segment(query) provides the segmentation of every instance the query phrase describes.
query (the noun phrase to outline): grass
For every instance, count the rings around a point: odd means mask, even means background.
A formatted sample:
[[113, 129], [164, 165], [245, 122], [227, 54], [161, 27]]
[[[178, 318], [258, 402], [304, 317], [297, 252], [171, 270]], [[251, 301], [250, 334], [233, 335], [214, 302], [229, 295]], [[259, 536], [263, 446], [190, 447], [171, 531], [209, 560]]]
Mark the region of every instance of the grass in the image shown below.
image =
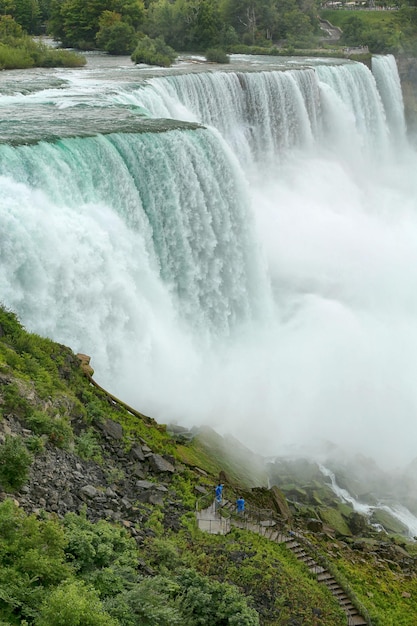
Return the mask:
[[414, 575], [407, 578], [401, 577], [401, 582], [397, 571], [391, 571], [388, 560], [386, 564], [372, 562], [372, 559], [364, 559], [362, 555], [353, 562], [339, 559], [336, 563], [338, 568], [343, 574], [359, 599], [367, 608], [374, 626], [410, 626], [417, 621], [417, 580]]

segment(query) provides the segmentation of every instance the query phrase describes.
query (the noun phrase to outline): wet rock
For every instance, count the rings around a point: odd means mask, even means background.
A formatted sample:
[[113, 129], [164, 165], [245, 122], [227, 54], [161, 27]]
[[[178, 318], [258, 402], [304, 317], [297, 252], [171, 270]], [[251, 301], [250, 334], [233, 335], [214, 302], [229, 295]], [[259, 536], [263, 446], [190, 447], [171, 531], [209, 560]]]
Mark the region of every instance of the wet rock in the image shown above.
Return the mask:
[[156, 454], [151, 454], [149, 457], [149, 463], [151, 467], [155, 472], [162, 473], [168, 472], [173, 474], [175, 471], [175, 467], [168, 461], [160, 455]]

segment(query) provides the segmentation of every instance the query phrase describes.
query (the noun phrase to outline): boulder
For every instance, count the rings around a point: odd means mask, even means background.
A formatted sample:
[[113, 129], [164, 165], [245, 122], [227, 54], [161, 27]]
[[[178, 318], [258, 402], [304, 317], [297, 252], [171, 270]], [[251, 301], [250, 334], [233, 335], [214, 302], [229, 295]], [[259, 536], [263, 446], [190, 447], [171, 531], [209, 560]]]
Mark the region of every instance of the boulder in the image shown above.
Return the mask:
[[146, 459], [145, 458], [142, 447], [138, 444], [131, 449], [130, 456], [133, 461], [143, 461]]
[[100, 424], [100, 427], [104, 434], [113, 439], [117, 440], [121, 440], [123, 437], [123, 431], [122, 426], [118, 423], [110, 419], [106, 419], [104, 423]]
[[93, 498], [97, 495], [97, 491], [95, 487], [91, 485], [85, 485], [80, 489], [80, 493], [83, 495], [87, 496], [89, 498]]
[[175, 468], [170, 462], [165, 459], [160, 455], [156, 454], [151, 454], [148, 458], [151, 467], [155, 472], [160, 473], [166, 473], [164, 472], [175, 473]]
[[323, 523], [321, 520], [314, 518], [309, 518], [306, 523], [307, 527], [307, 529], [313, 532], [322, 532], [323, 530]]
[[90, 363], [91, 357], [87, 355], [80, 353], [79, 352], [76, 356], [80, 361], [80, 366], [82, 370], [87, 376], [92, 377], [94, 373], [94, 369], [90, 366]]
[[288, 519], [292, 517], [287, 501], [284, 495], [278, 487], [274, 486], [271, 489], [271, 494], [273, 503], [275, 508], [279, 514], [281, 516], [285, 519]]

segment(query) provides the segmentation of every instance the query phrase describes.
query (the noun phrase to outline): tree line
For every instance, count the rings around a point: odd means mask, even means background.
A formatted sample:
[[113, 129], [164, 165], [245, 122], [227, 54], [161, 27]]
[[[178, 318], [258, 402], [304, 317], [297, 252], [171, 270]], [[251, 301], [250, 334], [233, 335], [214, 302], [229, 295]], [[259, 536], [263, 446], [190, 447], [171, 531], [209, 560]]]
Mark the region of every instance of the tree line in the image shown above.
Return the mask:
[[113, 54], [131, 54], [142, 38], [147, 37], [157, 39], [176, 51], [204, 51], [208, 48], [228, 48], [238, 44], [262, 46], [283, 40], [310, 42], [318, 32], [317, 7], [316, 0], [0, 0], [0, 16], [10, 16], [30, 35], [47, 34], [60, 41], [66, 47], [73, 47], [81, 50], [100, 49]]

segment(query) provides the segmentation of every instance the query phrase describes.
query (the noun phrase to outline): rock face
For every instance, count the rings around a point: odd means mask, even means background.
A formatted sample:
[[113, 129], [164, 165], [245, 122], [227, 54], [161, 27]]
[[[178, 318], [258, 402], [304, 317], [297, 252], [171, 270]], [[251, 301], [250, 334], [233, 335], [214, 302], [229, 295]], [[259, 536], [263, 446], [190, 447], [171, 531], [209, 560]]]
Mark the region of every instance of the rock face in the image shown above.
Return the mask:
[[80, 360], [81, 364], [81, 368], [86, 375], [90, 377], [92, 377], [94, 373], [94, 369], [90, 366], [90, 363], [91, 357], [87, 355], [80, 353], [79, 353], [75, 356]]
[[[139, 530], [150, 514], [149, 504], [162, 506], [170, 527], [175, 527], [184, 510], [177, 500], [175, 492], [170, 487], [171, 478], [176, 471], [172, 460], [154, 453], [142, 442], [137, 442], [128, 453], [124, 450], [122, 427], [111, 419], [100, 425], [102, 455], [105, 460], [102, 464], [83, 460], [72, 452], [58, 448], [48, 443], [40, 454], [36, 455], [30, 470], [29, 481], [20, 491], [12, 495], [18, 504], [28, 512], [37, 514], [42, 510], [55, 514], [61, 518], [69, 512], [78, 512], [85, 510], [87, 517], [93, 522], [103, 519], [122, 522], [129, 525], [132, 533], [140, 542], [147, 532]], [[0, 440], [6, 435], [18, 435], [24, 438], [33, 435], [32, 431], [24, 428], [17, 418], [9, 416], [0, 421]], [[0, 489], [0, 500], [10, 496]]]
[[292, 517], [287, 501], [284, 495], [277, 486], [273, 486], [271, 489], [271, 493], [274, 505], [280, 515], [286, 520]]

